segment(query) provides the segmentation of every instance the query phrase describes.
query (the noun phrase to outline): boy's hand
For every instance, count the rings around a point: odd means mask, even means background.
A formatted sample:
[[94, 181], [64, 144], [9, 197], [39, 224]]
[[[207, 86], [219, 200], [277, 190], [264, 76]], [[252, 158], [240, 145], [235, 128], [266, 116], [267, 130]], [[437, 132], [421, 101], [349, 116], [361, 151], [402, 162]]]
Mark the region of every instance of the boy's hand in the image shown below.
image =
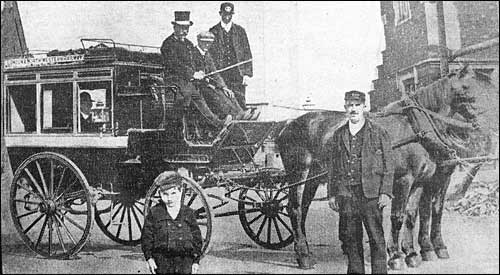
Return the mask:
[[147, 260], [148, 265], [151, 273], [153, 274], [157, 274], [156, 273], [157, 266], [155, 260], [152, 258], [151, 258]]
[[195, 263], [193, 263], [192, 268], [192, 274], [194, 274], [198, 273], [199, 268], [199, 264]]

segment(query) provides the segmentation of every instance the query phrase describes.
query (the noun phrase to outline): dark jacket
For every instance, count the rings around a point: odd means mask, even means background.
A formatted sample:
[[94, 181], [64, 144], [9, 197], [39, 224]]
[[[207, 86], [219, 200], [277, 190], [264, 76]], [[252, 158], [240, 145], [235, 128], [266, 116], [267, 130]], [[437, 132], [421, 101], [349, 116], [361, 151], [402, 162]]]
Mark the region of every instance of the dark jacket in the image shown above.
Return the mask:
[[[394, 173], [393, 156], [390, 139], [386, 131], [378, 125], [366, 118], [363, 140], [363, 145], [361, 155], [361, 173], [363, 193], [368, 198], [375, 198], [383, 193], [393, 197], [392, 192]], [[349, 194], [347, 179], [348, 170], [347, 163], [350, 145], [349, 144], [349, 127], [347, 123], [338, 129], [330, 140], [326, 144], [328, 158], [329, 182], [328, 196], [348, 196]]]
[[199, 263], [201, 255], [202, 241], [201, 232], [196, 220], [193, 210], [186, 206], [182, 205], [178, 215], [175, 220], [171, 218], [167, 211], [165, 204], [161, 202], [153, 207], [152, 207], [145, 220], [141, 239], [143, 252], [146, 259], [155, 258], [155, 254], [161, 254], [168, 257], [183, 256], [192, 257], [195, 263]]
[[164, 40], [161, 47], [161, 52], [163, 57], [166, 77], [179, 77], [187, 81], [188, 81], [192, 78], [195, 71], [193, 60], [193, 52], [198, 50], [195, 47], [187, 38], [182, 41], [175, 38], [174, 33]]
[[[251, 59], [252, 55], [249, 44], [246, 32], [244, 28], [238, 25], [233, 22], [230, 33], [232, 34], [232, 40], [236, 55], [237, 63]], [[223, 65], [221, 64], [222, 56], [222, 50], [223, 32], [224, 30], [220, 22], [209, 30], [215, 35], [215, 40], [213, 44], [210, 49], [211, 54], [214, 60], [217, 69], [221, 69]], [[252, 62], [249, 62], [242, 65], [238, 66], [239, 70], [241, 76], [247, 75], [251, 77], [253, 76], [253, 69]]]

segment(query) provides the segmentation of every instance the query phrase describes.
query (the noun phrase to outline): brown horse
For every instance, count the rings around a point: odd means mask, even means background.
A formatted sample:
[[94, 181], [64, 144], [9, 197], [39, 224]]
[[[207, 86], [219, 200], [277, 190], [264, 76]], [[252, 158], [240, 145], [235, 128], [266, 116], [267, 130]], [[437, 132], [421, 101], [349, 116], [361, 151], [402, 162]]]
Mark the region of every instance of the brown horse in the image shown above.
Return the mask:
[[[411, 266], [417, 266], [419, 257], [413, 246], [413, 231], [418, 211], [420, 213], [420, 223], [419, 242], [424, 261], [432, 259], [431, 252], [445, 259], [448, 255], [441, 234], [441, 220], [444, 198], [455, 164], [445, 166], [441, 165], [442, 161], [459, 157], [485, 155], [492, 147], [487, 125], [488, 119], [483, 119], [485, 113], [484, 106], [497, 105], [489, 110], [498, 113], [498, 93], [487, 78], [465, 66], [461, 70], [418, 90], [410, 98], [392, 103], [385, 108], [383, 114], [371, 115], [373, 120], [387, 129], [393, 143], [395, 168], [394, 199], [391, 212], [392, 232], [392, 239], [388, 241], [388, 251], [393, 267], [397, 267], [400, 260], [406, 257], [406, 262]], [[305, 180], [321, 173], [326, 167], [325, 145], [336, 129], [346, 121], [344, 113], [338, 112], [311, 112], [291, 121], [276, 140], [286, 170], [289, 183]], [[305, 224], [308, 209], [321, 180], [318, 179], [290, 189], [289, 210], [294, 237], [294, 247], [300, 268], [312, 268], [315, 260], [311, 257], [306, 237]], [[403, 224], [406, 228], [403, 242], [400, 248], [398, 235]], [[415, 139], [423, 133], [427, 134], [417, 143]], [[488, 97], [497, 97], [494, 101], [487, 105]], [[345, 238], [339, 235], [341, 241]]]

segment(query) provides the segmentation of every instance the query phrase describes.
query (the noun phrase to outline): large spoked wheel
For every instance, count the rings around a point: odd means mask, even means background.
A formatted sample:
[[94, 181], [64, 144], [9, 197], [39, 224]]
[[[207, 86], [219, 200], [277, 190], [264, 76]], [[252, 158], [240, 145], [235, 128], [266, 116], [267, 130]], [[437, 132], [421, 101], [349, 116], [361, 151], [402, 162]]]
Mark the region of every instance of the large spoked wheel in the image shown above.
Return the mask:
[[[182, 176], [182, 203], [194, 210], [195, 217], [201, 230], [203, 240], [202, 251], [202, 256], [209, 252], [210, 248], [210, 241], [212, 232], [214, 216], [211, 208], [208, 203], [206, 194], [205, 193], [198, 183], [191, 178]], [[161, 199], [158, 193], [158, 187], [162, 185], [174, 176], [178, 176], [177, 172], [167, 171], [159, 175], [155, 180], [153, 184], [150, 188], [146, 196], [144, 214], [145, 218], [151, 207], [155, 206]]]
[[263, 247], [269, 249], [280, 249], [290, 245], [293, 241], [293, 236], [290, 219], [287, 209], [288, 201], [288, 188], [277, 192], [270, 189], [251, 188], [249, 189], [242, 189], [239, 196], [238, 208], [239, 218], [245, 232], [254, 242]]
[[140, 243], [144, 218], [144, 212], [145, 198], [137, 198], [132, 194], [125, 194], [120, 191], [120, 194], [111, 199], [98, 201], [96, 207], [96, 212], [95, 221], [104, 234], [115, 242], [125, 245], [134, 246]]
[[13, 221], [16, 229], [27, 246], [36, 253], [49, 258], [67, 258], [79, 252], [88, 239], [93, 223], [93, 207], [88, 183], [85, 177], [78, 167], [70, 160], [62, 155], [50, 152], [42, 152], [31, 156], [22, 163], [15, 172], [10, 192], [10, 208]]

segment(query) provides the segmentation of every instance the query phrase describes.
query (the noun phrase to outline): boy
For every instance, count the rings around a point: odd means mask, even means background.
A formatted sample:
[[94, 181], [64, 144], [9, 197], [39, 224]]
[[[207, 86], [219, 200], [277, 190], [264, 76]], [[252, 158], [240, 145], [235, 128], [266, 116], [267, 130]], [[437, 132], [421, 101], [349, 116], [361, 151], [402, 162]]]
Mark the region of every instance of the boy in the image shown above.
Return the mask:
[[162, 274], [175, 273], [190, 274], [198, 271], [202, 245], [202, 238], [200, 229], [195, 218], [193, 210], [186, 206], [181, 204], [182, 189], [181, 191], [182, 178], [177, 174], [170, 174], [163, 184], [159, 188], [159, 192], [161, 199], [159, 203], [152, 207], [145, 220], [142, 236], [142, 249], [150, 270], [154, 274]]

